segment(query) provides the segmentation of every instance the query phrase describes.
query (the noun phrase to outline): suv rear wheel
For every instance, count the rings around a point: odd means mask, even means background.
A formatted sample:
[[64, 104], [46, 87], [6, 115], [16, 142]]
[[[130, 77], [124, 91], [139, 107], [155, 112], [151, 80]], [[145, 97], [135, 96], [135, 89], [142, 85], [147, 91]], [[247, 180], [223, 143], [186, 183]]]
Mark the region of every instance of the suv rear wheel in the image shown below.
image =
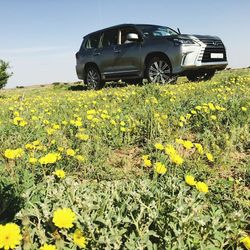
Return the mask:
[[215, 70], [208, 70], [210, 71], [198, 72], [193, 72], [187, 75], [188, 80], [193, 82], [206, 81], [210, 80], [215, 74]]
[[85, 78], [84, 82], [87, 84], [88, 89], [93, 89], [97, 90], [102, 88], [104, 86], [104, 82], [101, 80], [101, 76], [98, 69], [94, 66], [89, 66], [86, 70]]
[[164, 58], [157, 57], [153, 57], [147, 64], [146, 66], [146, 70], [145, 75], [148, 81], [152, 83], [160, 83], [164, 84], [169, 83], [173, 81], [171, 70], [171, 66], [168, 60]]

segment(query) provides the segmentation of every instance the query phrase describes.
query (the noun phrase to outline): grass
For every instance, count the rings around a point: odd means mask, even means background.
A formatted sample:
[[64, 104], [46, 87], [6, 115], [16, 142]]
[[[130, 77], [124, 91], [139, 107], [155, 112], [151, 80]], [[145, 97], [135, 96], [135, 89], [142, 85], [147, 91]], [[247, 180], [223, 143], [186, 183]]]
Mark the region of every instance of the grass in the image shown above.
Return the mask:
[[[177, 84], [164, 86], [148, 84], [143, 86], [107, 87], [100, 91], [80, 91], [80, 85], [55, 84], [41, 88], [34, 87], [2, 91], [0, 101], [0, 174], [0, 224], [15, 222], [21, 229], [22, 241], [18, 242], [22, 249], [38, 249], [46, 243], [53, 245], [58, 249], [72, 249], [83, 248], [72, 236], [76, 229], [80, 229], [86, 242], [86, 249], [243, 249], [244, 245], [239, 240], [247, 235], [249, 228], [249, 199], [250, 133], [249, 129], [250, 71], [246, 70], [218, 72], [211, 82], [190, 83], [184, 78], [180, 78]], [[77, 215], [72, 227], [68, 229], [58, 227], [53, 221], [54, 211], [64, 207], [69, 208]], [[196, 182], [202, 182], [209, 192], [185, 181], [187, 175], [193, 176]], [[63, 170], [67, 176], [63, 177], [56, 174], [56, 170]]]

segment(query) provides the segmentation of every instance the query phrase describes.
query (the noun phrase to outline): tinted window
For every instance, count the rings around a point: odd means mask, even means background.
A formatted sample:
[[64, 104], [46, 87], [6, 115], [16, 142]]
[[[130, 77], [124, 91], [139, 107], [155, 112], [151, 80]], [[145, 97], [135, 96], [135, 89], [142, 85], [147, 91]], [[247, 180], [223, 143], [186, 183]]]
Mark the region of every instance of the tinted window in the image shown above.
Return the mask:
[[124, 44], [126, 42], [127, 38], [127, 34], [131, 33], [135, 33], [138, 34], [138, 32], [135, 28], [131, 27], [129, 27], [121, 29], [121, 44]]
[[86, 44], [86, 48], [98, 48], [99, 41], [100, 37], [100, 34], [98, 33], [96, 34], [90, 35], [90, 36], [87, 41]]
[[102, 37], [100, 43], [100, 47], [108, 47], [113, 45], [117, 45], [118, 41], [118, 30], [107, 30], [109, 31], [105, 31], [102, 35]]
[[177, 35], [178, 33], [172, 29], [171, 29], [167, 27], [162, 26], [144, 25], [138, 25], [138, 26], [142, 31], [144, 35], [144, 36], [149, 37], [160, 37], [173, 35]]

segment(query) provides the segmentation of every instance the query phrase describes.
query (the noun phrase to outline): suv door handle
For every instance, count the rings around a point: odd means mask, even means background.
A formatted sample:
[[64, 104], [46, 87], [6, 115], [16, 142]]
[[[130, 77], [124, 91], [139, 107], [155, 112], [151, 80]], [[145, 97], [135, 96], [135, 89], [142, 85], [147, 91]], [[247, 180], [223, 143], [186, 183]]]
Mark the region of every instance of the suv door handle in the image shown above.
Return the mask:
[[93, 56], [97, 56], [100, 55], [100, 52], [95, 52], [94, 51]]

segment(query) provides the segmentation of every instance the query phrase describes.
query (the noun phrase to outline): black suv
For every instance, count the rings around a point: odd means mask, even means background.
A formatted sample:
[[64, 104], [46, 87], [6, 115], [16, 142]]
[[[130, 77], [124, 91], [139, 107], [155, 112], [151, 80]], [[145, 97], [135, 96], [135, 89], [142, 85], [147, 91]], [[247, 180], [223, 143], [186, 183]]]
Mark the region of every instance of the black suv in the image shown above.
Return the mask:
[[216, 70], [222, 70], [226, 68], [227, 64], [226, 50], [220, 38], [213, 36], [181, 34], [168, 27], [154, 25], [140, 24], [123, 24], [94, 32], [84, 37], [80, 50], [76, 54], [76, 71], [79, 79], [82, 79], [91, 88], [98, 89], [103, 86], [105, 81], [127, 80], [131, 82], [135, 80], [139, 82], [144, 78], [153, 83], [169, 83], [179, 75], [186, 76], [191, 81], [208, 80], [212, 78]]

